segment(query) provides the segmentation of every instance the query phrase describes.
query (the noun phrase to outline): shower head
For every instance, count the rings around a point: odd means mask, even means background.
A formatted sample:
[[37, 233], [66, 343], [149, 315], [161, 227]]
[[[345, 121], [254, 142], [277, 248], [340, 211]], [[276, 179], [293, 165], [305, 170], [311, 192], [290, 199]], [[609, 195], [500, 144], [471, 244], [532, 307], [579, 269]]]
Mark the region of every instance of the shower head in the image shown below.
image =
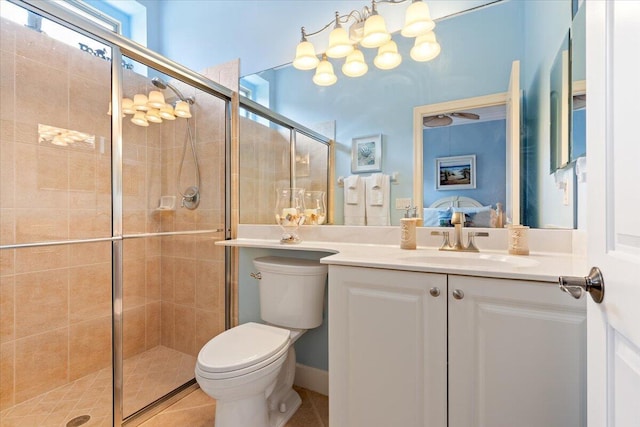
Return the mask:
[[158, 88], [163, 90], [167, 89], [167, 88], [171, 90], [177, 95], [180, 100], [187, 102], [191, 105], [195, 103], [194, 97], [184, 97], [180, 91], [172, 85], [163, 79], [159, 77], [153, 77], [152, 80], [152, 84]]

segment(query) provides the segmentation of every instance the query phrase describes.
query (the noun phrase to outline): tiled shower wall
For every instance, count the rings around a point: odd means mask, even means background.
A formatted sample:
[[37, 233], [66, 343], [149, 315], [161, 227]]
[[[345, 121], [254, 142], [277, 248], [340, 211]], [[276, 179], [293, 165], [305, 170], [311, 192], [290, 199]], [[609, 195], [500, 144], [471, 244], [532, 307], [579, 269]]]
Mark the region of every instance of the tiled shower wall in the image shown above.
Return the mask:
[[[240, 125], [240, 223], [249, 224], [275, 224], [275, 214], [276, 188], [291, 187], [290, 174], [290, 130], [277, 126], [270, 127], [247, 118], [241, 117]], [[327, 191], [328, 159], [328, 147], [298, 132], [296, 139], [296, 186], [309, 191]]]
[[[0, 29], [1, 105], [1, 129], [0, 244], [9, 244], [111, 236], [111, 117], [106, 115], [110, 96], [110, 63], [3, 19]], [[81, 377], [111, 364], [111, 246], [110, 242], [0, 250], [0, 409], [6, 408]], [[201, 237], [147, 237], [124, 239], [124, 358], [161, 344], [195, 355], [201, 344], [224, 329], [224, 251], [214, 246], [214, 241], [223, 238], [222, 232]], [[124, 234], [129, 235], [143, 233], [224, 228], [224, 102], [199, 92], [192, 122], [198, 142], [202, 179], [202, 202], [196, 211], [177, 208], [175, 212], [156, 212], [160, 195], [175, 195], [175, 176], [187, 122], [181, 119], [141, 128], [123, 119], [123, 164]], [[64, 147], [38, 143], [38, 123], [97, 135], [95, 149]], [[125, 97], [155, 89], [146, 78], [125, 69], [123, 89]], [[185, 166], [183, 186], [193, 178], [193, 167]]]

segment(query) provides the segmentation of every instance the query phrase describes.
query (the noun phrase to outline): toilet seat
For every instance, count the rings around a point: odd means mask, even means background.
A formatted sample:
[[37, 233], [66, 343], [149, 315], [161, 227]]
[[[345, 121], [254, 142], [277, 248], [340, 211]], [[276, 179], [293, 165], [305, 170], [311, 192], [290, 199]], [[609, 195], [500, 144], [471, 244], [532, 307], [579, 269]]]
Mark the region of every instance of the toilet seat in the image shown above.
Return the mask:
[[212, 379], [222, 379], [235, 377], [247, 374], [260, 369], [272, 363], [282, 357], [286, 356], [290, 340], [290, 330], [257, 323], [249, 322], [230, 329], [213, 338], [203, 347], [198, 355], [196, 368], [201, 376]]

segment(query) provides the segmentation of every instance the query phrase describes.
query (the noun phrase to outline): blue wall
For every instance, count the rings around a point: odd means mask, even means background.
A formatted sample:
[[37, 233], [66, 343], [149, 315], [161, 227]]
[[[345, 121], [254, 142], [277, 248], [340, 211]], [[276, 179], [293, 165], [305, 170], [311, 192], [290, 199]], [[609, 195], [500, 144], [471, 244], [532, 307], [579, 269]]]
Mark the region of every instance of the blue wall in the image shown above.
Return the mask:
[[[299, 71], [288, 65], [275, 71], [274, 76], [267, 76], [275, 93], [271, 107], [276, 111], [301, 123], [309, 125], [336, 120], [336, 176], [350, 176], [351, 138], [379, 133], [383, 133], [383, 173], [400, 172], [400, 184], [391, 186], [391, 200], [413, 196], [413, 108], [417, 106], [507, 91], [512, 60], [522, 59], [524, 37], [521, 1], [509, 1], [438, 22], [436, 32], [443, 53], [433, 61], [422, 63], [411, 60], [408, 54], [413, 42], [398, 35], [393, 36], [404, 59], [399, 67], [391, 71], [380, 71], [371, 63], [376, 51], [368, 49], [364, 52], [370, 67], [366, 76], [354, 79], [342, 75], [340, 68], [342, 61], [332, 61], [339, 81], [331, 87], [317, 87], [311, 80], [314, 71]], [[336, 223], [343, 223], [343, 188], [336, 188], [335, 207]], [[392, 209], [391, 224], [398, 225], [403, 211]]]
[[[494, 207], [498, 201], [505, 206], [506, 192], [506, 120], [491, 121], [427, 129], [423, 130], [424, 140], [423, 162], [424, 172], [424, 202], [426, 207], [437, 199], [450, 196], [461, 196], [470, 197], [480, 202], [484, 205], [490, 205]], [[436, 191], [435, 168], [436, 158], [476, 154], [476, 189]]]

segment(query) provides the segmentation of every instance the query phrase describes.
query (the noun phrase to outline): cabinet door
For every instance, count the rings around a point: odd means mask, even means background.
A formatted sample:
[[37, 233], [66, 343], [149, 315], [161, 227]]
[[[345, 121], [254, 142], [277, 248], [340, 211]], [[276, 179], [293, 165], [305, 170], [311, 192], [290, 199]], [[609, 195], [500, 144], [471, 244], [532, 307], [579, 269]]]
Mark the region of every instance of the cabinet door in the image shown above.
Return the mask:
[[[449, 427], [494, 427], [507, 426], [530, 427], [573, 427], [586, 426], [586, 324], [585, 300], [568, 299], [554, 284], [495, 279], [449, 276], [448, 292], [449, 344]], [[454, 298], [456, 289], [465, 295]]]
[[[442, 275], [338, 266], [329, 266], [329, 378], [330, 426], [335, 427], [360, 427], [419, 426], [446, 427], [446, 276]], [[430, 294], [431, 287], [439, 288], [441, 294], [435, 297]]]

